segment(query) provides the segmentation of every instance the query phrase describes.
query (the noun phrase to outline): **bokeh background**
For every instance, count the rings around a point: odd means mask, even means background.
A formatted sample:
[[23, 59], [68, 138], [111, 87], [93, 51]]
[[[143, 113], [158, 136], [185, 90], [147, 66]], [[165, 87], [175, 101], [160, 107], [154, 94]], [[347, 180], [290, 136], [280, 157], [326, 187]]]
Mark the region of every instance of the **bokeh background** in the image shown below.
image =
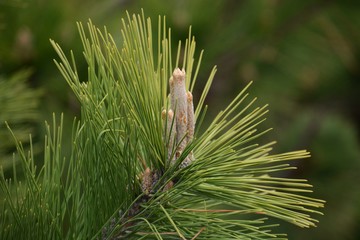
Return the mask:
[[109, 32], [121, 43], [120, 34], [121, 19], [127, 10], [131, 13], [139, 13], [141, 8], [156, 22], [159, 15], [166, 15], [168, 24], [172, 29], [173, 45], [187, 37], [189, 25], [196, 38], [198, 50], [206, 49], [199, 77], [204, 82], [214, 64], [218, 66], [218, 72], [207, 102], [210, 107], [208, 117], [213, 116], [229, 102], [248, 82], [253, 81], [250, 94], [258, 97], [257, 105], [270, 104], [270, 112], [264, 127], [274, 127], [273, 131], [268, 135], [269, 140], [278, 140], [275, 152], [306, 149], [311, 152], [312, 158], [297, 162], [298, 170], [290, 173], [289, 177], [307, 178], [314, 186], [314, 196], [327, 200], [324, 216], [317, 216], [320, 221], [317, 228], [301, 229], [284, 223], [279, 227], [278, 232], [288, 232], [289, 239], [322, 239], [351, 240], [360, 239], [360, 35], [360, 1], [332, 1], [310, 0], [296, 1], [274, 0], [223, 0], [185, 0], [181, 1], [139, 0], [134, 1], [126, 0], [83, 1], [78, 0], [49, 1], [45, 0], [0, 0], [0, 163], [6, 171], [10, 170], [13, 146], [4, 122], [8, 121], [18, 138], [27, 146], [29, 133], [33, 136], [33, 144], [40, 157], [44, 132], [43, 121], [52, 119], [52, 113], [64, 113], [66, 131], [65, 136], [70, 133], [73, 118], [79, 115], [79, 104], [51, 60], [57, 57], [49, 42], [49, 38], [56, 40], [66, 53], [73, 49], [80, 72], [86, 75], [87, 69], [82, 57], [82, 49], [75, 21], [85, 22], [90, 18], [99, 27], [106, 25]]

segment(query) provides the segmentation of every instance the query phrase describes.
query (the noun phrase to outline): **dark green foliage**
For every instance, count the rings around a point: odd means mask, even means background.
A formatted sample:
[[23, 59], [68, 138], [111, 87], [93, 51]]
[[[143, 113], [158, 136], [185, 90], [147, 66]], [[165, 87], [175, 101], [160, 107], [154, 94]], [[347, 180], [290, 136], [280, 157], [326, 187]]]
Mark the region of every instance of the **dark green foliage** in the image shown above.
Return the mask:
[[41, 91], [30, 88], [27, 82], [31, 71], [21, 71], [7, 78], [0, 76], [0, 107], [1, 111], [0, 118], [0, 165], [6, 172], [13, 165], [12, 160], [12, 156], [15, 149], [14, 146], [13, 141], [10, 141], [11, 136], [6, 127], [5, 122], [6, 121], [12, 126], [13, 132], [19, 141], [26, 145], [29, 141], [29, 134], [34, 131], [40, 115], [38, 108], [40, 100]]

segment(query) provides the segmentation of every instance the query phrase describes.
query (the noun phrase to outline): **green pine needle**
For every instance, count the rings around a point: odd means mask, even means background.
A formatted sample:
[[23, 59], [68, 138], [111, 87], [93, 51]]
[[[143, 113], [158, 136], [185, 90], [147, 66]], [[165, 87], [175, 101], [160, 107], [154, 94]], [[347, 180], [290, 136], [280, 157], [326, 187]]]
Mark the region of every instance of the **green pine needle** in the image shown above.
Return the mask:
[[[14, 150], [14, 144], [10, 141], [6, 141], [10, 136], [6, 126], [5, 121], [11, 123], [12, 129], [18, 140], [22, 142], [25, 148], [28, 148], [29, 138], [29, 133], [34, 132], [34, 128], [40, 116], [38, 108], [42, 91], [31, 88], [27, 86], [27, 82], [32, 72], [28, 70], [23, 70], [17, 72], [11, 76], [6, 78], [0, 74], [0, 107], [1, 111], [0, 118], [0, 139], [4, 140], [0, 142], [0, 166], [3, 166], [4, 172], [11, 171], [12, 165], [13, 165], [12, 158], [12, 153]], [[35, 144], [35, 149], [39, 147]]]
[[[35, 166], [32, 151], [27, 155], [21, 145], [14, 137], [25, 178], [23, 182], [18, 181], [15, 173], [13, 179], [8, 179], [1, 175], [0, 188], [4, 195], [0, 225], [0, 239], [113, 239], [117, 238], [132, 239], [286, 239], [286, 235], [272, 232], [277, 225], [267, 223], [267, 216], [277, 218], [302, 227], [315, 226], [317, 220], [313, 218], [313, 214], [322, 214], [317, 209], [323, 207], [324, 201], [308, 197], [311, 186], [305, 180], [276, 177], [271, 174], [294, 169], [288, 161], [310, 157], [308, 151], [298, 151], [281, 154], [271, 154], [273, 142], [263, 145], [255, 143], [268, 131], [257, 131], [263, 121], [268, 107], [254, 107], [255, 99], [248, 100], [248, 85], [205, 129], [201, 124], [206, 116], [205, 100], [217, 69], [212, 70], [201, 96], [195, 96], [195, 106], [196, 130], [194, 140], [187, 145], [173, 166], [169, 164], [166, 145], [171, 139], [164, 139], [164, 124], [160, 113], [169, 107], [168, 82], [173, 70], [178, 67], [186, 70], [186, 89], [192, 91], [195, 87], [203, 51], [195, 64], [195, 41], [190, 32], [184, 48], [179, 42], [176, 58], [172, 58], [171, 31], [167, 29], [165, 19], [159, 18], [157, 43], [154, 39], [151, 20], [142, 13], [123, 20], [123, 45], [120, 49], [105, 28], [102, 32], [89, 21], [86, 31], [80, 22], [78, 26], [88, 68], [87, 76], [79, 76], [73, 53], [68, 59], [57, 43], [51, 41], [60, 59], [56, 64], [81, 104], [81, 119], [74, 121], [72, 136], [62, 136], [62, 116], [59, 125], [55, 117], [51, 127], [46, 123], [47, 135], [44, 147], [44, 165], [39, 169]], [[152, 183], [152, 191], [146, 193], [142, 188], [147, 169], [158, 177]], [[184, 169], [178, 167], [191, 151], [196, 159]], [[62, 150], [62, 141], [72, 141], [71, 155], [66, 156]]]

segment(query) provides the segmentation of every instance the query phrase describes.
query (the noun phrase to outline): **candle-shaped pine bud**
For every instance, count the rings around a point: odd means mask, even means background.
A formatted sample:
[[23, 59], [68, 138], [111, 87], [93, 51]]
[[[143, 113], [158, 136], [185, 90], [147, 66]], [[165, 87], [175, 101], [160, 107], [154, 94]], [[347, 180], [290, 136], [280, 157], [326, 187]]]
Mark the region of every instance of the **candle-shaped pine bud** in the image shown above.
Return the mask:
[[175, 162], [175, 156], [171, 157], [172, 153], [174, 149], [175, 143], [174, 145], [174, 140], [176, 132], [176, 121], [173, 121], [174, 115], [173, 111], [171, 109], [167, 110], [169, 111], [163, 110], [162, 114], [162, 118], [164, 121], [164, 141], [166, 145], [167, 149], [168, 158], [167, 158], [171, 165], [172, 164]]
[[[172, 96], [172, 106], [175, 110], [175, 114], [176, 122], [177, 142], [179, 145], [178, 152], [182, 152], [185, 147], [187, 143], [185, 135], [187, 134], [187, 97], [185, 85], [185, 71], [178, 68], [176, 68], [173, 73], [172, 79], [170, 79], [170, 89], [174, 90], [171, 92]], [[172, 83], [174, 87], [171, 87]]]

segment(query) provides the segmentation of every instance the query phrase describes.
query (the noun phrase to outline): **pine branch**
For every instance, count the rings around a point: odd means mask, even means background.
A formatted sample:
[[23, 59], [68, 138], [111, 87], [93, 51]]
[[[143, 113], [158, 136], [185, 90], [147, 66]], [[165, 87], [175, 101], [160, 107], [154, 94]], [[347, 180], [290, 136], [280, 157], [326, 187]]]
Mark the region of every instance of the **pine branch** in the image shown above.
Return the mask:
[[[179, 59], [183, 48], [179, 43], [175, 64], [171, 56], [171, 36], [164, 19], [159, 18], [157, 45], [153, 44], [154, 39], [151, 20], [145, 18], [143, 13], [123, 20], [123, 46], [119, 49], [106, 28], [102, 31], [89, 22], [86, 31], [80, 22], [78, 26], [84, 49], [84, 56], [89, 66], [86, 78], [78, 74], [73, 53], [68, 60], [58, 44], [51, 41], [61, 61], [55, 63], [82, 105], [80, 121], [74, 121], [72, 137], [62, 137], [62, 122], [57, 129], [55, 119], [52, 131], [48, 125], [45, 146], [45, 165], [37, 172], [32, 154], [26, 155], [21, 145], [17, 144], [18, 154], [27, 177], [23, 188], [16, 180], [1, 178], [1, 189], [7, 195], [0, 225], [0, 239], [31, 237], [41, 239], [50, 236], [54, 239], [265, 239], [286, 239], [286, 235], [271, 232], [276, 225], [267, 223], [267, 216], [290, 222], [301, 227], [315, 226], [314, 214], [322, 214], [317, 209], [323, 207], [324, 202], [307, 196], [311, 187], [305, 180], [274, 177], [272, 173], [290, 170], [289, 161], [310, 157], [308, 151], [298, 151], [281, 154], [271, 154], [273, 142], [262, 145], [256, 142], [269, 131], [258, 130], [267, 112], [267, 106], [254, 108], [255, 100], [248, 100], [248, 86], [205, 128], [201, 124], [206, 115], [205, 101], [217, 68], [212, 70], [201, 96], [192, 96], [191, 92], [196, 84], [202, 53], [196, 66], [194, 65], [195, 41], [190, 32], [185, 44], [182, 64]], [[61, 149], [63, 140], [72, 142], [71, 156], [65, 156]], [[16, 199], [9, 194], [14, 188], [18, 189]]]

